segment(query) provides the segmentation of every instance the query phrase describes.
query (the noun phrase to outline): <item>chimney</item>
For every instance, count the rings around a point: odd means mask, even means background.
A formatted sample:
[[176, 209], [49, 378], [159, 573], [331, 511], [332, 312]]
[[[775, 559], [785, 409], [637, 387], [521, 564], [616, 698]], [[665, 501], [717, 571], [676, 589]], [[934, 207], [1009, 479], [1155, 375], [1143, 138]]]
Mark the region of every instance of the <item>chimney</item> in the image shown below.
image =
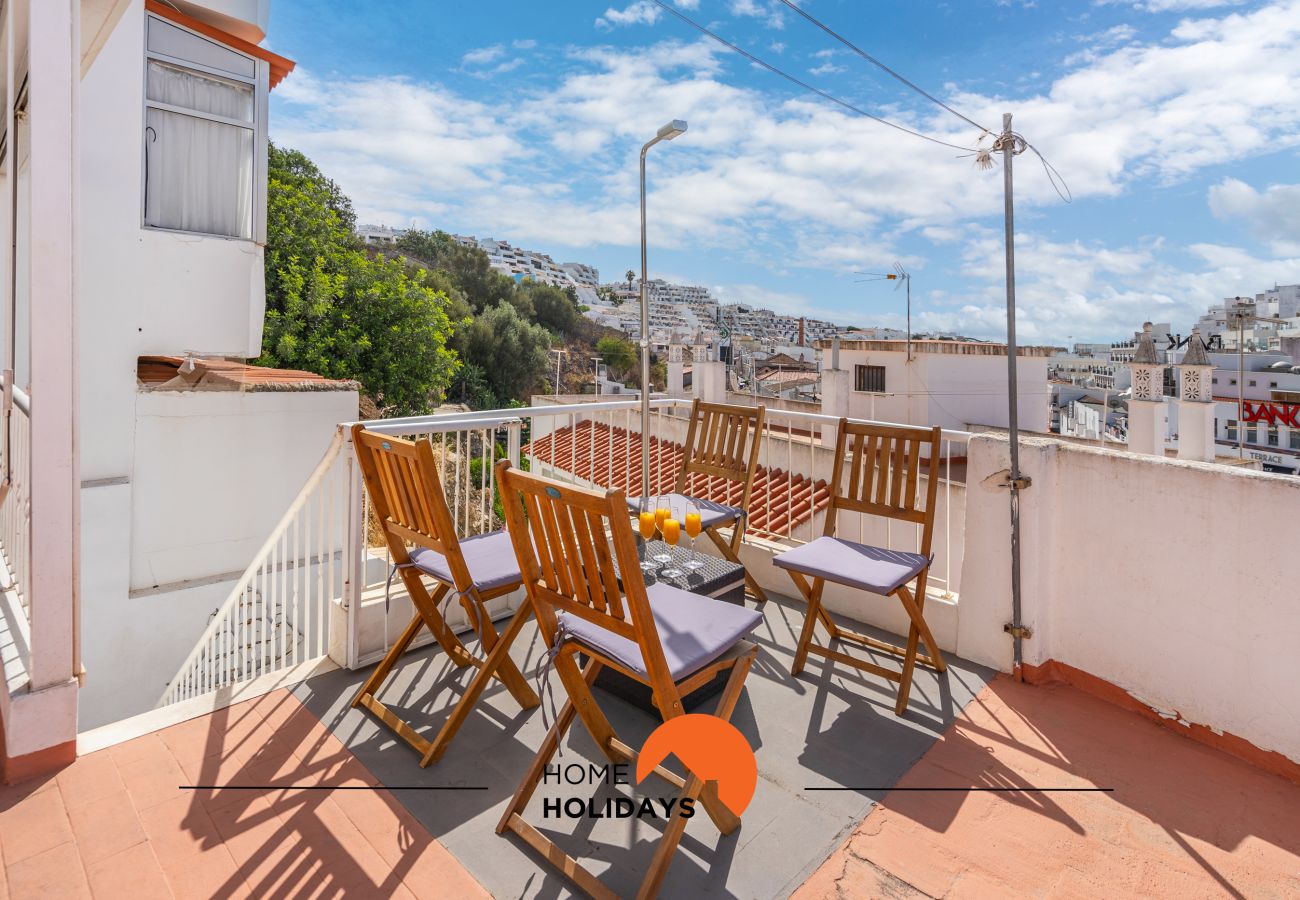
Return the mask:
[[802, 349], [805, 345], [805, 317], [801, 317], [799, 321], [798, 342], [798, 346]]

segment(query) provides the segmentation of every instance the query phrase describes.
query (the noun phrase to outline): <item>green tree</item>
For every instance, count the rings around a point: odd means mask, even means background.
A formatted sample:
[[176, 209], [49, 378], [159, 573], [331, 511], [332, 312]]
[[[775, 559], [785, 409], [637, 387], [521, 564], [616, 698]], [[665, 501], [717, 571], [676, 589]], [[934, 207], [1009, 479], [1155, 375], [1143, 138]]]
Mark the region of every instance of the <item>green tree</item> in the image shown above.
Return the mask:
[[446, 271], [476, 314], [504, 300], [516, 306], [528, 317], [532, 310], [517, 296], [519, 292], [513, 279], [491, 267], [489, 257], [479, 247], [468, 247], [458, 243], [446, 232], [439, 231], [427, 232], [413, 229], [401, 234], [396, 245], [397, 250], [422, 262], [431, 268]]
[[266, 264], [265, 268], [267, 309], [260, 365], [301, 368], [330, 377], [357, 380], [383, 411], [400, 414], [423, 413], [440, 400], [460, 364], [447, 343], [452, 331], [449, 296], [428, 285], [425, 273], [395, 261], [369, 258], [352, 231], [356, 220], [349, 199], [303, 153], [271, 146], [269, 150]]
[[630, 268], [625, 274], [625, 279], [627, 282], [629, 291], [631, 291], [634, 279], [635, 279], [635, 272]]
[[534, 321], [555, 332], [570, 336], [576, 334], [582, 321], [582, 316], [577, 303], [576, 291], [531, 281], [525, 281], [522, 288], [531, 301]]
[[620, 376], [626, 375], [633, 367], [637, 360], [635, 348], [631, 342], [617, 337], [607, 336], [599, 339], [596, 344], [596, 350], [606, 365], [610, 372]]
[[463, 357], [482, 370], [497, 402], [526, 398], [535, 388], [547, 369], [549, 347], [553, 336], [543, 327], [526, 321], [511, 303], [503, 301], [481, 313], [456, 333], [456, 345]]

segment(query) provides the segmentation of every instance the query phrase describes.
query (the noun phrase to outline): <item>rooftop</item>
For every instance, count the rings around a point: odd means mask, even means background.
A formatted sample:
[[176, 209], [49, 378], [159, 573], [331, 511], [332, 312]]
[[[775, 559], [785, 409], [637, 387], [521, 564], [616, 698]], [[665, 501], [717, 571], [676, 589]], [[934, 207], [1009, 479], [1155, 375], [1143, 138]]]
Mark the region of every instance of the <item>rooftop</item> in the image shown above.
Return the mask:
[[357, 390], [359, 385], [351, 381], [331, 379], [306, 371], [271, 368], [219, 358], [168, 356], [143, 356], [138, 359], [137, 380], [150, 389], [162, 390], [326, 391]]
[[[727, 839], [708, 827], [689, 829], [661, 896], [845, 897], [1115, 896], [1293, 896], [1300, 891], [1300, 787], [1071, 686], [1022, 684], [956, 658], [943, 679], [919, 669], [911, 711], [896, 720], [891, 692], [875, 680], [819, 660], [799, 679], [787, 674], [802, 605], [771, 602], [757, 636], [762, 650], [735, 721], [756, 749], [761, 782], [741, 828]], [[55, 775], [0, 789], [0, 896], [133, 897], [556, 897], [572, 889], [514, 838], [498, 837], [492, 829], [543, 732], [541, 717], [518, 711], [503, 688], [494, 687], [442, 762], [421, 770], [412, 751], [348, 702], [363, 673], [338, 670], [89, 754]], [[622, 893], [634, 888], [652, 853], [652, 824], [555, 822], [555, 833]], [[425, 650], [406, 656], [389, 694], [397, 711], [426, 732], [440, 724], [450, 668], [439, 651]], [[651, 718], [612, 698], [609, 711], [621, 733], [645, 736]], [[572, 730], [562, 762], [605, 762], [583, 730]], [[523, 671], [531, 672], [543, 654], [532, 625], [513, 649]], [[484, 790], [428, 791], [445, 786]]]
[[[1005, 344], [971, 341], [937, 340], [914, 340], [910, 342], [913, 354], [934, 354], [976, 356], [1007, 356], [1007, 348]], [[858, 350], [882, 352], [905, 352], [909, 342], [904, 339], [892, 340], [841, 339], [838, 346], [844, 350]], [[1018, 346], [1017, 357], [1049, 357], [1059, 352], [1064, 348], [1048, 346]], [[833, 340], [822, 339], [813, 343], [819, 349], [828, 350], [833, 347]]]

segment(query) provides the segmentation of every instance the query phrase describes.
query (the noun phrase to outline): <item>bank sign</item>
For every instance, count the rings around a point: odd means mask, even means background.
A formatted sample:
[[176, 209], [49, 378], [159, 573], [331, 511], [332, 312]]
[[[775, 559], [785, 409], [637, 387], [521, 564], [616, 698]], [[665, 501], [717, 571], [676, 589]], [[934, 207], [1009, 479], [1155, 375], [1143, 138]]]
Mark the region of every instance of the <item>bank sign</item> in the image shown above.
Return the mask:
[[1271, 425], [1284, 425], [1294, 428], [1300, 428], [1300, 404], [1290, 404], [1271, 402], [1260, 402], [1244, 401], [1241, 419], [1246, 423], [1251, 423], [1264, 421]]

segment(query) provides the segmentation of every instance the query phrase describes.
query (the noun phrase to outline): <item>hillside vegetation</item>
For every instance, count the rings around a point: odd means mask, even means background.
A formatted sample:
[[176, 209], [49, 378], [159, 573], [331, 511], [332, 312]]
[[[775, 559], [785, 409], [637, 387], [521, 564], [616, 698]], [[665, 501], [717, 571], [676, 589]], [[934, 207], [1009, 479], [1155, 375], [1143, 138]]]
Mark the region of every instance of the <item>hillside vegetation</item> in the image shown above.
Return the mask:
[[266, 270], [267, 311], [260, 365], [302, 369], [361, 383], [365, 408], [381, 415], [421, 415], [450, 400], [486, 409], [526, 403], [531, 394], [554, 392], [555, 357], [548, 351], [562, 348], [560, 386], [562, 394], [592, 391], [593, 356], [603, 356], [613, 376], [636, 383], [635, 348], [623, 336], [585, 319], [574, 291], [525, 280], [520, 283], [492, 268], [484, 251], [459, 244], [445, 232], [412, 230], [404, 233], [393, 251], [377, 252], [364, 247], [354, 233], [355, 216], [350, 199], [301, 152], [271, 146], [269, 159]]

